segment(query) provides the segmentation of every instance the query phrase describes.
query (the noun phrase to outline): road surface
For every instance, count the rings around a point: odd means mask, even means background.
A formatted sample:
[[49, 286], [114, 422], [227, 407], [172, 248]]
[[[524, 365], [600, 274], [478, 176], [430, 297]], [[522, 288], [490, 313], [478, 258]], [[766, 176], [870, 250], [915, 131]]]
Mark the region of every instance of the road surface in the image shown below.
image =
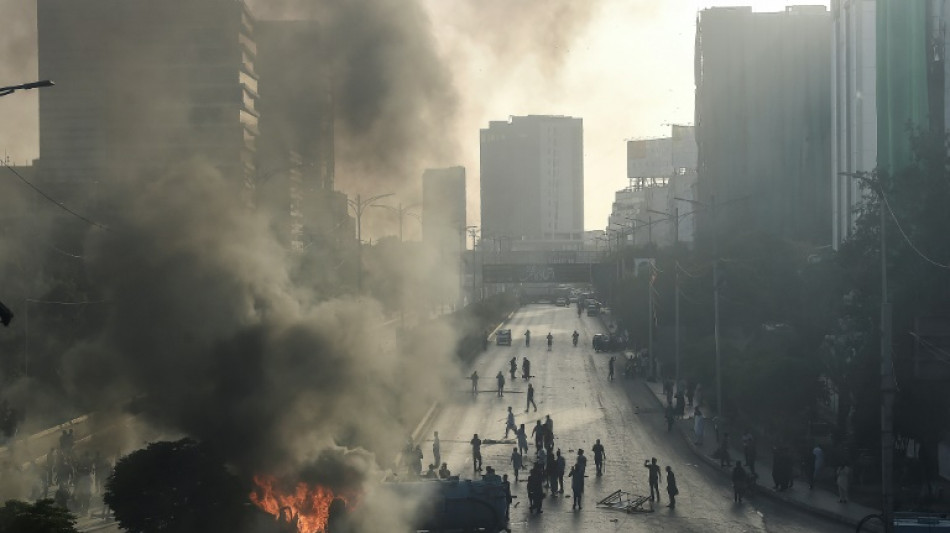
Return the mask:
[[[506, 408], [513, 405], [517, 424], [524, 423], [529, 432], [538, 419], [550, 414], [554, 422], [555, 444], [572, 466], [578, 448], [584, 448], [588, 463], [583, 511], [571, 511], [570, 480], [565, 477], [565, 497], [546, 497], [543, 515], [529, 515], [524, 472], [519, 483], [511, 485], [518, 504], [511, 512], [512, 531], [577, 532], [647, 531], [708, 532], [842, 532], [854, 530], [798, 511], [758, 495], [741, 504], [734, 504], [732, 490], [727, 478], [698, 459], [677, 432], [667, 434], [662, 414], [640, 380], [622, 380], [618, 363], [616, 381], [607, 381], [607, 366], [610, 354], [594, 352], [591, 347], [592, 334], [604, 332], [598, 317], [577, 316], [575, 308], [541, 304], [521, 308], [504, 327], [512, 329], [513, 346], [492, 346], [474, 362], [472, 370], [478, 370], [480, 394], [471, 395], [469, 383], [460, 375], [458, 391], [434, 419], [426, 436], [431, 439], [432, 431], [440, 432], [442, 457], [453, 474], [473, 478], [470, 441], [476, 432], [482, 439], [499, 440], [504, 437]], [[680, 492], [675, 510], [666, 508], [665, 474], [661, 483], [662, 499], [653, 513], [631, 514], [595, 506], [598, 500], [618, 489], [649, 496], [647, 473], [643, 461], [656, 456], [661, 467], [672, 466]], [[513, 480], [509, 458], [515, 443], [512, 437], [510, 443], [482, 444], [484, 466], [493, 466], [499, 475], [506, 474]], [[538, 412], [525, 413], [527, 383], [520, 379], [520, 364], [523, 356], [530, 358]], [[605, 445], [607, 458], [604, 476], [596, 477], [591, 447], [597, 438]], [[506, 393], [501, 399], [496, 395], [495, 377], [499, 370], [506, 375]], [[508, 362], [514, 356], [518, 357], [518, 378], [511, 384]], [[432, 461], [430, 439], [423, 444], [424, 464]], [[528, 328], [532, 333], [531, 347], [525, 349], [523, 333]], [[553, 351], [547, 351], [545, 339], [549, 331], [554, 335]], [[571, 334], [576, 329], [580, 334], [579, 347], [572, 347]], [[533, 452], [534, 442], [529, 433], [529, 446]], [[638, 415], [634, 406], [643, 407]]]

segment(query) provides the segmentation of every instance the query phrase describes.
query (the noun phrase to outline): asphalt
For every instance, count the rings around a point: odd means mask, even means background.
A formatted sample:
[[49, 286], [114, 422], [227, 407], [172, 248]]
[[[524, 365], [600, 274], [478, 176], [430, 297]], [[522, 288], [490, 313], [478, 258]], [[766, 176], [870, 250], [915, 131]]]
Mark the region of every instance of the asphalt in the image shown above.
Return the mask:
[[[731, 485], [722, 472], [701, 459], [681, 434], [668, 434], [655, 394], [640, 380], [607, 380], [607, 365], [610, 355], [592, 351], [591, 337], [605, 329], [597, 317], [578, 317], [574, 309], [544, 305], [530, 305], [513, 314], [503, 327], [512, 329], [514, 346], [492, 346], [459, 375], [458, 391], [417, 428], [426, 464], [431, 461], [431, 432], [440, 431], [442, 458], [453, 472], [465, 478], [478, 478], [471, 465], [471, 438], [475, 433], [488, 442], [481, 447], [485, 466], [493, 466], [499, 474], [512, 474], [509, 458], [515, 443], [513, 437], [504, 438], [506, 407], [512, 405], [518, 424], [524, 423], [528, 429], [549, 413], [555, 425], [555, 443], [572, 465], [580, 447], [589, 455], [594, 439], [601, 439], [607, 451], [606, 471], [602, 477], [594, 476], [593, 459], [589, 461], [582, 511], [573, 510], [564, 496], [547, 496], [542, 516], [528, 514], [525, 482], [513, 483], [516, 505], [510, 514], [513, 531], [578, 532], [629, 531], [730, 531], [837, 532], [855, 529], [773, 499], [753, 494], [740, 504], [734, 503]], [[644, 460], [656, 456], [660, 465], [673, 467], [680, 492], [675, 509], [667, 508], [666, 489], [655, 507], [646, 502], [644, 513], [628, 513], [595, 505], [599, 500], [620, 489], [632, 497], [649, 494]], [[530, 357], [538, 410], [525, 413], [525, 381], [508, 377], [508, 361], [516, 356], [519, 367], [524, 356]], [[481, 377], [479, 394], [472, 394], [465, 378], [475, 369]], [[507, 378], [503, 398], [497, 395], [493, 379], [500, 369]], [[544, 339], [549, 330], [555, 337], [553, 349], [548, 352]], [[580, 334], [579, 347], [571, 346], [570, 335], [575, 328]], [[525, 348], [523, 332], [532, 329], [532, 346]]]

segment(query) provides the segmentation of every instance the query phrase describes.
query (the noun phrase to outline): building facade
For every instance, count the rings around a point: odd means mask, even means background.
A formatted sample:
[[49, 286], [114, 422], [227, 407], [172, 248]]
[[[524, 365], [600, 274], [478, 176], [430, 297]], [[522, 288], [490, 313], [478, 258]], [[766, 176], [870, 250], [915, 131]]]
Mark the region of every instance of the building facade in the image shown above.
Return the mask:
[[56, 80], [57, 90], [40, 92], [40, 156], [36, 168], [41, 181], [52, 193], [98, 217], [109, 216], [105, 192], [115, 186], [134, 183], [135, 179], [164, 172], [169, 166], [196, 157], [217, 169], [249, 203], [252, 196], [258, 129], [256, 55], [253, 18], [243, 2], [231, 0], [85, 0], [38, 0], [37, 7], [39, 77]]
[[562, 116], [523, 116], [504, 121], [491, 121], [489, 127], [481, 130], [481, 238], [499, 249], [530, 250], [580, 249], [583, 245], [584, 215], [583, 119]]
[[831, 166], [831, 16], [823, 6], [793, 6], [780, 13], [754, 12], [749, 8], [714, 8], [701, 11], [697, 24], [695, 62], [695, 119], [698, 160], [697, 200], [716, 204], [716, 208], [697, 211], [699, 238], [705, 241], [714, 230], [721, 235], [757, 232], [780, 238], [817, 245], [831, 244], [832, 197], [826, 174]]

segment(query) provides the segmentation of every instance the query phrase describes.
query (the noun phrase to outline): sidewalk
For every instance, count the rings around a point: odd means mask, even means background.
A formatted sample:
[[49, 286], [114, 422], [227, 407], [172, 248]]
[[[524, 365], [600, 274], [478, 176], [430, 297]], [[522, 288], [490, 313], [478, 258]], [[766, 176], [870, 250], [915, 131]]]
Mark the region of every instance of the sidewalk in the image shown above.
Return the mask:
[[[771, 489], [772, 456], [771, 451], [763, 446], [757, 446], [755, 464], [759, 481], [754, 487], [755, 492], [825, 518], [855, 527], [861, 519], [871, 514], [876, 514], [881, 511], [854, 502], [838, 503], [838, 495], [817, 486], [813, 489], [809, 489], [806, 481], [801, 480], [788, 490], [781, 492]], [[696, 445], [694, 442], [692, 414], [674, 422], [674, 430], [679, 432], [697, 455], [708, 464], [721, 471], [723, 476], [731, 479], [731, 468], [720, 467], [720, 461], [712, 456], [717, 445], [711, 421], [715, 414], [707, 406], [703, 409], [707, 414], [707, 420], [704, 445]], [[665, 407], [665, 398], [662, 388], [662, 383], [650, 383], [643, 380], [643, 384], [651, 392], [661, 410]], [[744, 462], [742, 453], [740, 435], [736, 434], [731, 439], [729, 454], [733, 461], [738, 459]], [[880, 522], [867, 524], [866, 528], [877, 530]]]

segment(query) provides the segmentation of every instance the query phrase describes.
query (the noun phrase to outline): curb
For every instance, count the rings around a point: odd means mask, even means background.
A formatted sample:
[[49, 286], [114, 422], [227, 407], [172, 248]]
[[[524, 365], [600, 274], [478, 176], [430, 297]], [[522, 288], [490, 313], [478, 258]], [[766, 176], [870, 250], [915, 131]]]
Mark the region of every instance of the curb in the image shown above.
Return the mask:
[[[787, 504], [799, 510], [810, 513], [819, 517], [845, 525], [854, 527], [858, 525], [850, 518], [838, 513], [814, 507], [797, 500], [786, 497], [779, 493], [755, 483], [752, 490], [757, 494], [761, 494], [773, 500]], [[719, 461], [710, 456], [701, 448], [695, 445], [687, 431], [682, 426], [677, 424], [676, 430], [684, 439], [692, 451], [704, 462], [712, 467], [723, 475], [728, 475], [719, 464]], [[662, 401], [647, 384], [643, 384], [649, 394], [661, 408], [665, 407]], [[880, 527], [874, 525], [865, 527], [872, 531], [883, 531]]]

